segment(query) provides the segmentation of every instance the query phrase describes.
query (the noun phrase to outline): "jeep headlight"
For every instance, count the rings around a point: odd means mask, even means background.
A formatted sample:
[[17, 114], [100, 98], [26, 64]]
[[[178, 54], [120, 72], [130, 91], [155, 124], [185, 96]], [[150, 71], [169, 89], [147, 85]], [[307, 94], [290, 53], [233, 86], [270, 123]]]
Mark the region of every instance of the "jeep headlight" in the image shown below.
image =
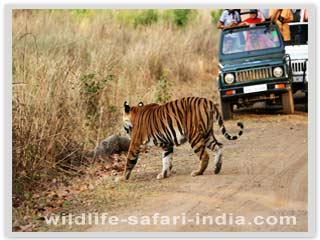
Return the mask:
[[283, 75], [283, 71], [282, 67], [276, 67], [273, 69], [273, 73], [274, 77], [277, 77], [278, 78], [282, 76]]
[[230, 84], [234, 83], [235, 77], [234, 78], [234, 74], [231, 73], [227, 73], [226, 75], [225, 73], [224, 79], [225, 83]]

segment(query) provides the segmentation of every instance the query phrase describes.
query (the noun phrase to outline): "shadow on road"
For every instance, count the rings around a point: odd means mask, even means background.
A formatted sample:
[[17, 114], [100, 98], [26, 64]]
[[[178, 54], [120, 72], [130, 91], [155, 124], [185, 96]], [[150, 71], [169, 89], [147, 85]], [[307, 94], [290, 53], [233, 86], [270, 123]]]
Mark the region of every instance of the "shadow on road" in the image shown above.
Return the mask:
[[[234, 111], [235, 114], [240, 115], [252, 114], [261, 115], [273, 115], [282, 113], [282, 106], [280, 105], [267, 105], [263, 102], [255, 103], [252, 107], [242, 108], [235, 110]], [[295, 112], [306, 113], [308, 112], [306, 101], [307, 103], [306, 98], [304, 93], [299, 92], [294, 95], [294, 98]]]

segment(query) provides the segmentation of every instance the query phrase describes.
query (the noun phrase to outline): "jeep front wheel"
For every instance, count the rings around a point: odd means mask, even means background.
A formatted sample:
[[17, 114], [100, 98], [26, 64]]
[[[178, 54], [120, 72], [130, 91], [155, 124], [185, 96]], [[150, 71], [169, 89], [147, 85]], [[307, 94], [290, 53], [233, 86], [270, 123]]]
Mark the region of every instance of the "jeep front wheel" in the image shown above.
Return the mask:
[[229, 102], [223, 102], [222, 98], [221, 100], [221, 111], [223, 120], [228, 120], [233, 118], [232, 108], [232, 104]]
[[294, 112], [294, 103], [293, 98], [292, 89], [291, 89], [287, 92], [283, 94], [282, 95], [282, 102], [283, 112], [289, 114], [295, 113]]

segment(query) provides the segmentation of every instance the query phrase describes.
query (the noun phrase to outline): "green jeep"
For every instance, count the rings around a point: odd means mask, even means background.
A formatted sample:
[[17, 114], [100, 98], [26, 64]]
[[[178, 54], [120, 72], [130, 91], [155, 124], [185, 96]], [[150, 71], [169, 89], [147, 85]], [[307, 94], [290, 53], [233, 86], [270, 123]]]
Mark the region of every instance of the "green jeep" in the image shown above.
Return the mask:
[[292, 76], [289, 61], [289, 57], [285, 52], [285, 47], [279, 29], [275, 24], [268, 23], [225, 29], [221, 33], [219, 48], [219, 73], [217, 79], [221, 103], [221, 110], [224, 120], [232, 119], [234, 106], [238, 108], [247, 107], [258, 101], [263, 101], [269, 104], [282, 104], [283, 112], [292, 114], [294, 111], [294, 105], [291, 85], [292, 83]]

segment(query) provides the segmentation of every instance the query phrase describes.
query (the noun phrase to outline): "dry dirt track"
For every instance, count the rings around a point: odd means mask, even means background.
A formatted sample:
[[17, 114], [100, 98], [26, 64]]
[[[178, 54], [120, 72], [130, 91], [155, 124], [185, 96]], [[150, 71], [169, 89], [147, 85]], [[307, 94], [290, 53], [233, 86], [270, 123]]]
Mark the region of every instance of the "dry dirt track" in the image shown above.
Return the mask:
[[[293, 115], [263, 114], [249, 114], [237, 116], [245, 125], [245, 132], [239, 140], [231, 142], [226, 140], [219, 133], [218, 137], [224, 144], [224, 150], [222, 172], [218, 175], [214, 175], [212, 157], [208, 168], [203, 176], [192, 178], [190, 172], [197, 167], [197, 160], [188, 143], [176, 149], [174, 155], [174, 166], [176, 174], [167, 179], [160, 181], [154, 180], [161, 167], [161, 151], [152, 148], [149, 153], [142, 155], [132, 176], [131, 183], [144, 181], [147, 188], [141, 188], [138, 193], [142, 197], [136, 202], [132, 203], [130, 207], [119, 209], [113, 213], [119, 217], [124, 218], [130, 215], [142, 216], [147, 215], [151, 216], [155, 213], [170, 216], [185, 214], [192, 217], [197, 214], [217, 216], [223, 213], [244, 216], [249, 220], [256, 216], [279, 216], [283, 215], [296, 216], [297, 224], [293, 226], [279, 225], [244, 225], [240, 226], [234, 225], [197, 225], [192, 223], [185, 225], [134, 225], [120, 224], [115, 226], [105, 225], [99, 225], [88, 228], [87, 231], [235, 231], [307, 231], [307, 187], [307, 163], [308, 159], [307, 134], [307, 113], [297, 113]], [[236, 121], [227, 121], [226, 126], [230, 133], [237, 132]]]

